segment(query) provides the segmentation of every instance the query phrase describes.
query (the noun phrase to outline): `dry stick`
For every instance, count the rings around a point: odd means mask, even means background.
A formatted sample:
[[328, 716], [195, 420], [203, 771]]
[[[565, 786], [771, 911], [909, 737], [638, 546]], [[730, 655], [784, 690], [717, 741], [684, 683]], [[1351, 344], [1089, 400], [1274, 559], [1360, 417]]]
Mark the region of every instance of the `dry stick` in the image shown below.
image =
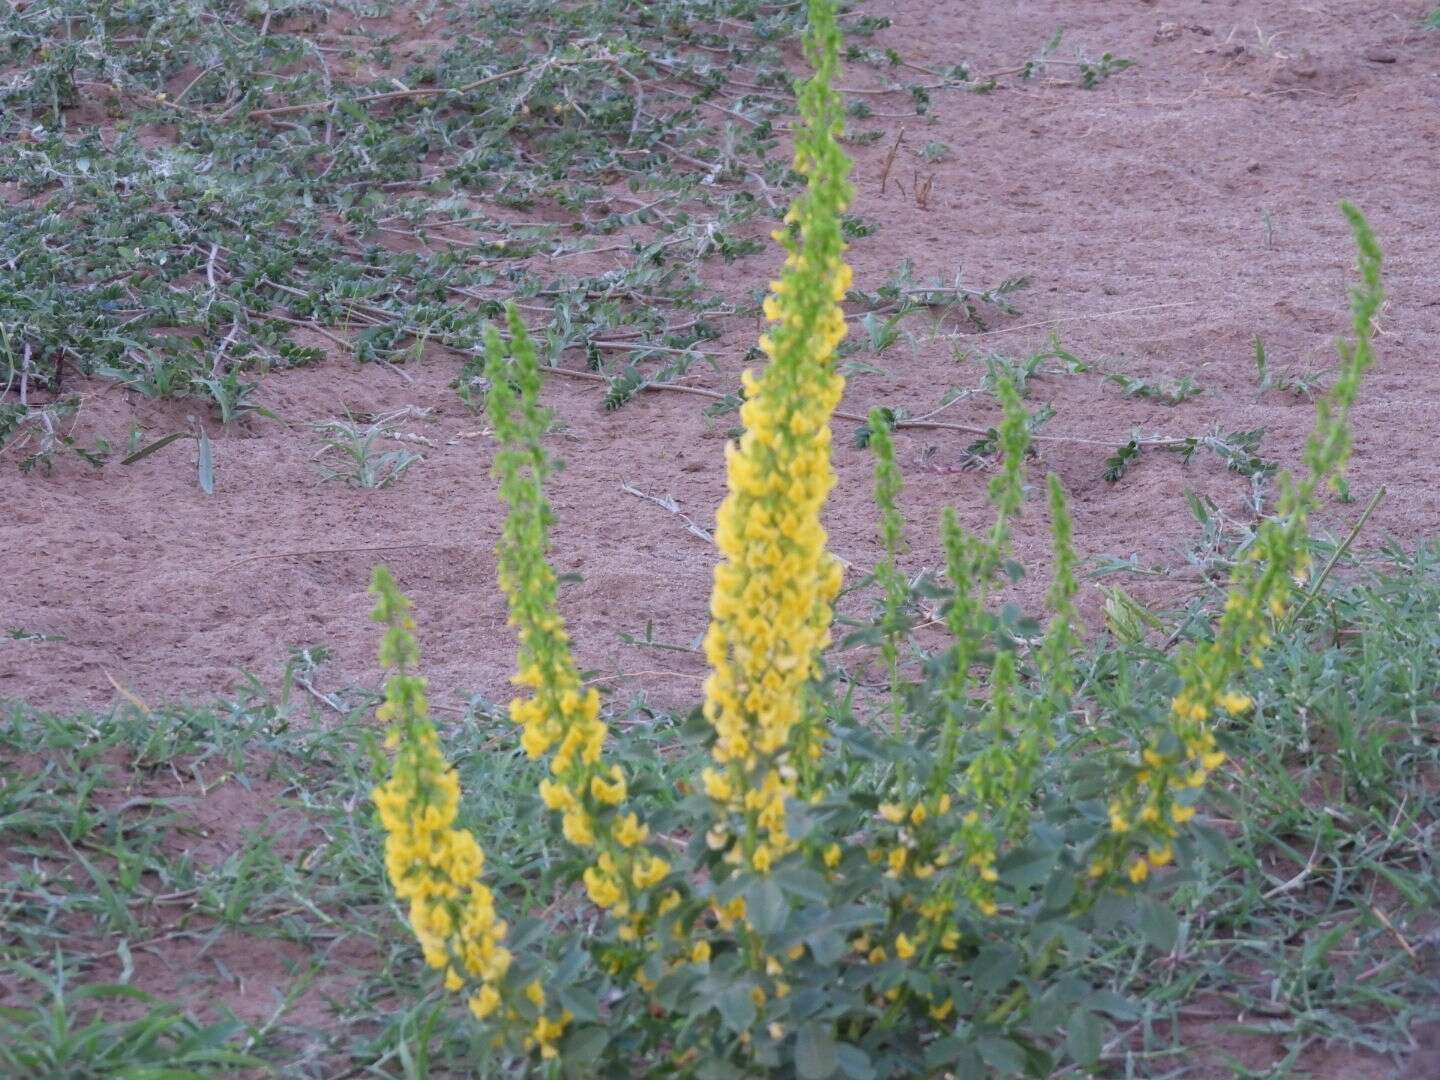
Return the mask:
[[686, 527], [687, 531], [706, 542], [713, 544], [714, 539], [712, 534], [698, 525], [684, 513], [680, 509], [678, 504], [672, 499], [664, 499], [649, 494], [635, 487], [627, 482], [622, 482], [621, 490], [634, 496], [653, 503], [677, 517]]
[[[547, 61], [540, 65], [526, 65], [458, 87], [424, 88], [386, 92], [360, 96], [349, 100], [356, 104], [367, 104], [409, 98], [464, 94], [488, 85], [527, 73], [538, 66], [573, 66], [571, 62]], [[278, 116], [329, 109], [338, 104], [340, 99], [333, 97], [319, 101], [264, 109], [252, 110], [247, 117], [252, 120], [263, 120]]]
[[[985, 437], [990, 436], [993, 429], [969, 425], [930, 420], [920, 417], [911, 419], [898, 419], [893, 426], [897, 429], [916, 429], [949, 430]], [[711, 390], [679, 384], [659, 382], [641, 383], [640, 390], [670, 391], [690, 394], [718, 401], [729, 401], [731, 396]], [[1030, 436], [1031, 440], [1114, 448], [1115, 441], [1063, 435], [1047, 435], [1035, 433]], [[601, 374], [578, 371], [553, 365], [541, 365], [541, 370], [577, 379], [608, 384], [611, 379]], [[1138, 445], [1152, 447], [1182, 446], [1188, 444], [1189, 439], [1162, 437], [1142, 437], [1134, 440]], [[833, 414], [834, 418], [867, 425], [869, 417], [844, 410], [836, 410]]]
[[1314, 601], [1339, 560], [1344, 556], [1375, 509], [1388, 492], [1382, 485], [1371, 498], [1345, 539], [1336, 549], [1314, 582], [1303, 601], [1287, 621], [1287, 625], [1293, 625]]
[[885, 159], [880, 180], [880, 194], [885, 195], [887, 182], [906, 130], [904, 126], [900, 126], [896, 138]]
[[1418, 963], [1418, 957], [1415, 949], [1396, 928], [1391, 921], [1379, 907], [1372, 904], [1369, 909], [1398, 942], [1413, 963]]
[[1154, 312], [1178, 307], [1189, 306], [1206, 302], [1202, 300], [1170, 302], [1140, 305], [1135, 307], [1110, 311], [1086, 313], [1050, 319], [991, 330], [986, 330], [971, 334], [954, 334], [952, 338], [969, 338], [991, 336], [1031, 329], [1042, 328], [1065, 323], [1103, 319], [1133, 314]]

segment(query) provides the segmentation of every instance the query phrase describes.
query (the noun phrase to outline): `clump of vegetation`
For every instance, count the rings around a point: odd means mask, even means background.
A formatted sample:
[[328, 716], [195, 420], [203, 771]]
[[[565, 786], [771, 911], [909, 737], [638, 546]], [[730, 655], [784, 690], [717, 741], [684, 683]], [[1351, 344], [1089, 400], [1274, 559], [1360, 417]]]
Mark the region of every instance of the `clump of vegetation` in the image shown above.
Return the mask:
[[1106, 931], [1124, 923], [1167, 950], [1177, 941], [1174, 883], [1226, 849], [1222, 836], [1194, 821], [1209, 780], [1228, 760], [1216, 729], [1246, 722], [1257, 702], [1241, 685], [1264, 661], [1310, 567], [1307, 519], [1322, 485], [1338, 476], [1350, 452], [1348, 413], [1370, 358], [1371, 320], [1380, 302], [1380, 252], [1358, 212], [1345, 207], [1359, 244], [1362, 280], [1336, 386], [1320, 401], [1301, 479], [1279, 476], [1279, 506], [1232, 569], [1222, 611], [1208, 632], [1180, 648], [1166, 700], [1138, 710], [1122, 685], [1109, 686], [1097, 721], [1077, 710], [1079, 623], [1070, 517], [1058, 479], [1045, 484], [1055, 560], [1045, 625], [994, 612], [989, 601], [1013, 567], [1011, 543], [1024, 503], [1023, 469], [1032, 430], [1014, 378], [992, 370], [1005, 419], [994, 436], [1001, 463], [988, 488], [996, 519], [986, 535], [967, 534], [950, 510], [941, 517], [947, 580], [925, 582], [951, 640], [909, 662], [914, 603], [895, 562], [905, 533], [889, 425], [879, 411], [868, 422], [886, 556], [873, 575], [882, 595], [876, 620], [848, 640], [878, 646], [889, 674], [887, 724], [875, 725], [865, 704], [835, 693], [823, 661], [842, 570], [826, 549], [821, 512], [832, 485], [829, 423], [844, 385], [835, 365], [850, 274], [842, 258], [848, 165], [838, 142], [843, 107], [831, 85], [840, 43], [830, 0], [811, 0], [795, 165], [808, 181], [776, 235], [788, 258], [765, 303], [764, 372], [744, 378], [743, 434], [727, 451], [729, 493], [716, 518], [717, 565], [704, 653], [711, 669], [694, 729], [710, 763], [671, 781], [690, 792], [678, 801], [635, 785], [611, 757], [598, 696], [580, 680], [556, 603], [556, 576], [550, 567], [539, 363], [517, 310], [508, 309], [509, 350], [493, 328], [487, 334], [488, 409], [501, 445], [495, 468], [509, 512], [500, 548], [501, 579], [520, 638], [519, 696], [509, 706], [527, 756], [547, 767], [536, 793], [571, 850], [560, 877], [580, 882], [598, 913], [581, 931], [508, 925], [484, 879], [480, 844], [456, 824], [461, 794], [428, 718], [408, 606], [383, 568], [373, 579], [391, 679], [383, 712], [400, 756], [375, 798], [387, 833], [387, 866], [430, 965], [464, 995], [498, 1050], [574, 1069], [736, 1077], [760, 1070], [810, 1078], [994, 1071], [1046, 1076], [1066, 1064], [1093, 1067], [1123, 1006], [1086, 972]]

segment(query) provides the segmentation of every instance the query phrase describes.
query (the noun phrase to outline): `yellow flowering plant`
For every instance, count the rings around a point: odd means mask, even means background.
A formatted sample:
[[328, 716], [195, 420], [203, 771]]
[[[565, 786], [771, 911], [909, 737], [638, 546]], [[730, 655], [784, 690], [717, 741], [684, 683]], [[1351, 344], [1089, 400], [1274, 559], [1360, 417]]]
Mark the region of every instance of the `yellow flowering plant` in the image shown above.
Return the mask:
[[[1353, 330], [1335, 387], [1320, 404], [1302, 481], [1281, 480], [1278, 507], [1238, 563], [1214, 630], [1155, 667], [1173, 686], [1164, 709], [1134, 695], [1098, 661], [1082, 672], [1071, 519], [1057, 478], [1044, 483], [1054, 557], [1046, 623], [993, 603], [1006, 581], [1022, 575], [1010, 546], [1024, 509], [1031, 421], [1015, 388], [1001, 379], [1000, 464], [988, 488], [995, 524], [973, 535], [946, 509], [939, 525], [947, 566], [944, 580], [902, 577], [901, 480], [884, 414], [869, 419], [884, 556], [870, 579], [881, 593], [876, 617], [846, 641], [878, 648], [891, 682], [884, 703], [860, 702], [824, 662], [843, 571], [827, 548], [821, 514], [833, 484], [829, 422], [844, 387], [835, 363], [849, 278], [839, 220], [850, 194], [834, 78], [840, 45], [832, 0], [810, 0], [806, 55], [815, 73], [800, 89], [794, 165], [807, 183], [775, 235], [787, 257], [766, 301], [765, 370], [744, 376], [743, 435], [726, 449], [728, 492], [717, 514], [718, 555], [704, 649], [711, 671], [689, 730], [704, 761], [660, 766], [666, 785], [636, 786], [624, 768], [599, 695], [584, 685], [571, 654], [551, 566], [540, 362], [515, 308], [485, 339], [489, 414], [499, 446], [493, 467], [507, 511], [497, 562], [518, 644], [517, 695], [508, 708], [520, 748], [546, 772], [534, 794], [565, 854], [545, 877], [558, 886], [542, 917], [502, 910], [510, 900], [486, 887], [480, 842], [458, 824], [462, 794], [427, 712], [409, 606], [383, 567], [374, 576], [383, 665], [393, 670], [379, 717], [390, 724], [391, 775], [374, 790], [389, 876], [428, 964], [468, 1005], [494, 1058], [482, 1074], [864, 1077], [1022, 1073], [1039, 1077], [1098, 1058], [1106, 1016], [1124, 1017], [1124, 1003], [1085, 980], [1086, 960], [1114, 933], [1136, 932], [1164, 948], [1175, 920], [1159, 897], [1167, 878], [1217, 843], [1193, 818], [1206, 782], [1225, 762], [1217, 727], [1255, 707], [1243, 688], [1307, 568], [1307, 515], [1349, 454], [1348, 412], [1370, 357], [1371, 320], [1380, 301], [1379, 252], [1359, 213], [1346, 207], [1362, 253]], [[923, 600], [937, 605], [950, 641], [937, 651], [920, 644], [912, 616]], [[1079, 722], [1081, 697], [1102, 715]]]

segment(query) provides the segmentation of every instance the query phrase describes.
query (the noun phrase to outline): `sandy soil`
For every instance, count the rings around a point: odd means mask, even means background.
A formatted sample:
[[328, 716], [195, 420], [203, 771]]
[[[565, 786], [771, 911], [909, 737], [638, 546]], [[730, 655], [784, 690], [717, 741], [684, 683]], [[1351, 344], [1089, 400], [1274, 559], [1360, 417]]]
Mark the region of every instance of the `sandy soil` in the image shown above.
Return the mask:
[[[933, 121], [910, 119], [884, 194], [878, 182], [892, 136], [856, 152], [857, 214], [881, 228], [853, 246], [858, 285], [873, 289], [908, 256], [920, 282], [956, 274], [978, 288], [1023, 273], [1034, 283], [1016, 297], [1022, 314], [989, 322], [989, 334], [956, 320], [936, 328], [912, 318], [913, 339], [871, 360], [891, 374], [852, 377], [845, 406], [934, 408], [944, 387], [978, 385], [987, 351], [1024, 357], [1056, 332], [1068, 350], [1098, 367], [1157, 381], [1190, 375], [1206, 392], [1175, 409], [1128, 398], [1097, 375], [1057, 375], [1032, 382], [1032, 400], [1058, 410], [1046, 433], [1097, 439], [1104, 445], [1045, 444], [1042, 467], [1057, 470], [1072, 495], [1081, 549], [1178, 567], [1198, 531], [1181, 493], [1196, 488], [1243, 520], [1249, 483], [1202, 454], [1188, 465], [1153, 451], [1117, 485], [1102, 479], [1104, 457], [1132, 432], [1181, 435], [1265, 427], [1264, 455], [1293, 463], [1312, 413], [1296, 396], [1256, 389], [1251, 340], [1261, 335], [1276, 369], [1328, 370], [1352, 274], [1351, 246], [1336, 203], [1350, 197], [1368, 211], [1389, 260], [1379, 362], [1358, 407], [1352, 505], [1334, 505], [1326, 523], [1341, 530], [1379, 485], [1389, 490], [1365, 535], [1413, 542], [1438, 533], [1440, 503], [1429, 475], [1439, 459], [1440, 377], [1428, 354], [1440, 325], [1440, 268], [1432, 178], [1440, 127], [1440, 48], [1414, 28], [1424, 5], [1191, 3], [1070, 3], [887, 5], [896, 25], [881, 37], [921, 64], [969, 61], [977, 71], [999, 70], [1067, 26], [1059, 57], [1108, 51], [1138, 63], [1090, 92], [1068, 83], [1076, 69], [1056, 65], [1036, 83], [1004, 79], [991, 95], [942, 94]], [[491, 554], [501, 513], [486, 472], [492, 444], [447, 388], [456, 360], [439, 355], [413, 369], [414, 383], [345, 360], [269, 378], [265, 402], [290, 423], [212, 432], [219, 489], [209, 498], [194, 483], [193, 443], [182, 442], [131, 467], [65, 464], [49, 477], [0, 469], [8, 568], [2, 626], [66, 638], [0, 644], [0, 695], [56, 706], [103, 705], [115, 695], [110, 677], [145, 699], [226, 695], [246, 670], [273, 685], [291, 646], [324, 645], [336, 653], [327, 685], [375, 679], [365, 587], [371, 565], [385, 560], [418, 604], [430, 675], [442, 701], [503, 693], [511, 650]], [[701, 416], [701, 398], [650, 394], [616, 415], [603, 413], [595, 387], [555, 378], [546, 393], [566, 428], [552, 448], [569, 466], [554, 484], [557, 565], [584, 578], [563, 596], [585, 663], [608, 675], [621, 673], [666, 701], [686, 698], [701, 668], [684, 654], [636, 652], [616, 640], [654, 620], [656, 639], [688, 645], [702, 630], [712, 553], [680, 520], [620, 488], [673, 496], [696, 522], [707, 525], [723, 490], [723, 428]], [[434, 411], [401, 427], [437, 443], [396, 488], [370, 493], [317, 482], [311, 421], [411, 405]], [[933, 524], [941, 504], [954, 503], [972, 526], [984, 523], [983, 472], [961, 471], [967, 434], [918, 430], [902, 437], [915, 568], [938, 564]], [[78, 433], [122, 444], [132, 422], [154, 437], [183, 425], [195, 405], [157, 405], [97, 383], [88, 387]], [[840, 426], [839, 487], [830, 519], [835, 550], [863, 566], [876, 552], [864, 456]], [[728, 371], [699, 382], [729, 390], [749, 339], [742, 326], [719, 344]], [[994, 404], [981, 394], [946, 411], [953, 422], [990, 424]], [[1020, 551], [1043, 571], [1044, 511], [1034, 511]], [[732, 279], [762, 281], [773, 257], [749, 258]], [[918, 151], [932, 141], [952, 147], [954, 160], [928, 165]], [[1184, 585], [1137, 587], [1149, 600], [1177, 599]], [[915, 206], [914, 177], [934, 179], [926, 210]], [[895, 98], [871, 98], [877, 111], [905, 109]], [[902, 120], [865, 121], [897, 133]]]

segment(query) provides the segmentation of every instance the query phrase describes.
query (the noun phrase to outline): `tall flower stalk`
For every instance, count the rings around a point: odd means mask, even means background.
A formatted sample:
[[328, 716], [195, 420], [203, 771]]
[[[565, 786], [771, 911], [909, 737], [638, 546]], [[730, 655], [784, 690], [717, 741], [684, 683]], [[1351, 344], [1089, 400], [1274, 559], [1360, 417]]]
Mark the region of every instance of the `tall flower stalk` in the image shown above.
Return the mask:
[[815, 74], [800, 89], [794, 165], [808, 183], [774, 235], [788, 255], [763, 307], [771, 326], [759, 343], [770, 362], [761, 375], [744, 373], [743, 437], [727, 448], [728, 493], [717, 514], [716, 542], [723, 559], [715, 570], [705, 654], [713, 670], [705, 685], [704, 714], [715, 729], [714, 764], [703, 776], [718, 817], [710, 840], [733, 861], [764, 874], [794, 846], [786, 826], [785, 800], [794, 794], [799, 773], [821, 751], [822, 739], [808, 705], [807, 687], [829, 637], [833, 601], [841, 585], [842, 567], [828, 551], [820, 513], [832, 486], [830, 417], [841, 399], [844, 381], [836, 369], [835, 352], [847, 329], [840, 304], [851, 282], [839, 218], [852, 193], [846, 178], [850, 166], [836, 139], [842, 127], [842, 104], [831, 84], [838, 63], [839, 37], [831, 4], [812, 1], [804, 50]]
[[496, 916], [493, 893], [483, 884], [484, 854], [471, 832], [455, 828], [461, 794], [457, 775], [446, 761], [428, 713], [424, 679], [411, 673], [420, 660], [409, 604], [384, 566], [375, 568], [370, 591], [378, 602], [372, 616], [387, 627], [378, 653], [381, 665], [392, 670], [377, 717], [391, 725], [385, 742], [396, 754], [391, 776], [371, 794], [384, 830], [387, 872], [398, 899], [407, 904], [410, 922], [428, 965], [442, 972], [448, 989], [466, 989], [470, 1010], [480, 1019], [488, 1018], [501, 1007], [504, 985], [513, 957], [503, 944], [508, 926]]
[[669, 861], [646, 846], [650, 834], [635, 812], [624, 809], [628, 796], [626, 776], [619, 765], [605, 763], [603, 752], [607, 729], [599, 714], [599, 693], [582, 685], [556, 601], [557, 580], [548, 560], [548, 529], [553, 517], [542, 486], [552, 467], [541, 441], [549, 422], [539, 403], [540, 371], [533, 344], [513, 304], [508, 306], [509, 354], [496, 328], [487, 328], [486, 340], [489, 414], [500, 445], [493, 464], [502, 497], [509, 509], [498, 548], [500, 584], [509, 602], [510, 621], [519, 635], [518, 670], [511, 682], [531, 692], [510, 702], [510, 718], [522, 728], [521, 745], [533, 760], [552, 752], [549, 777], [540, 783], [540, 795], [547, 808], [560, 814], [565, 838], [589, 856], [582, 878], [591, 901], [629, 923], [629, 936], [637, 937], [647, 915], [642, 897], [669, 874]]
[[1097, 880], [1121, 872], [1137, 884], [1173, 858], [1172, 841], [1196, 813], [1195, 805], [1210, 774], [1226, 760], [1212, 728], [1217, 719], [1244, 713], [1254, 705], [1250, 698], [1232, 688], [1244, 666], [1261, 668], [1273, 625], [1287, 616], [1292, 595], [1309, 574], [1308, 521], [1324, 485], [1336, 483], [1349, 458], [1351, 443], [1349, 415], [1363, 375], [1372, 364], [1373, 320], [1383, 300], [1380, 248], [1363, 216], [1351, 203], [1342, 206], [1357, 243], [1361, 285], [1351, 293], [1352, 338], [1338, 342], [1341, 362], [1336, 383], [1316, 404], [1316, 423], [1304, 450], [1305, 475], [1297, 483], [1288, 472], [1280, 475], [1277, 513], [1260, 526], [1250, 547], [1234, 567], [1223, 612], [1211, 639], [1187, 649], [1178, 660], [1181, 684], [1170, 705], [1170, 725], [1149, 741], [1127, 783], [1109, 804], [1110, 828], [1091, 861], [1090, 875]]

